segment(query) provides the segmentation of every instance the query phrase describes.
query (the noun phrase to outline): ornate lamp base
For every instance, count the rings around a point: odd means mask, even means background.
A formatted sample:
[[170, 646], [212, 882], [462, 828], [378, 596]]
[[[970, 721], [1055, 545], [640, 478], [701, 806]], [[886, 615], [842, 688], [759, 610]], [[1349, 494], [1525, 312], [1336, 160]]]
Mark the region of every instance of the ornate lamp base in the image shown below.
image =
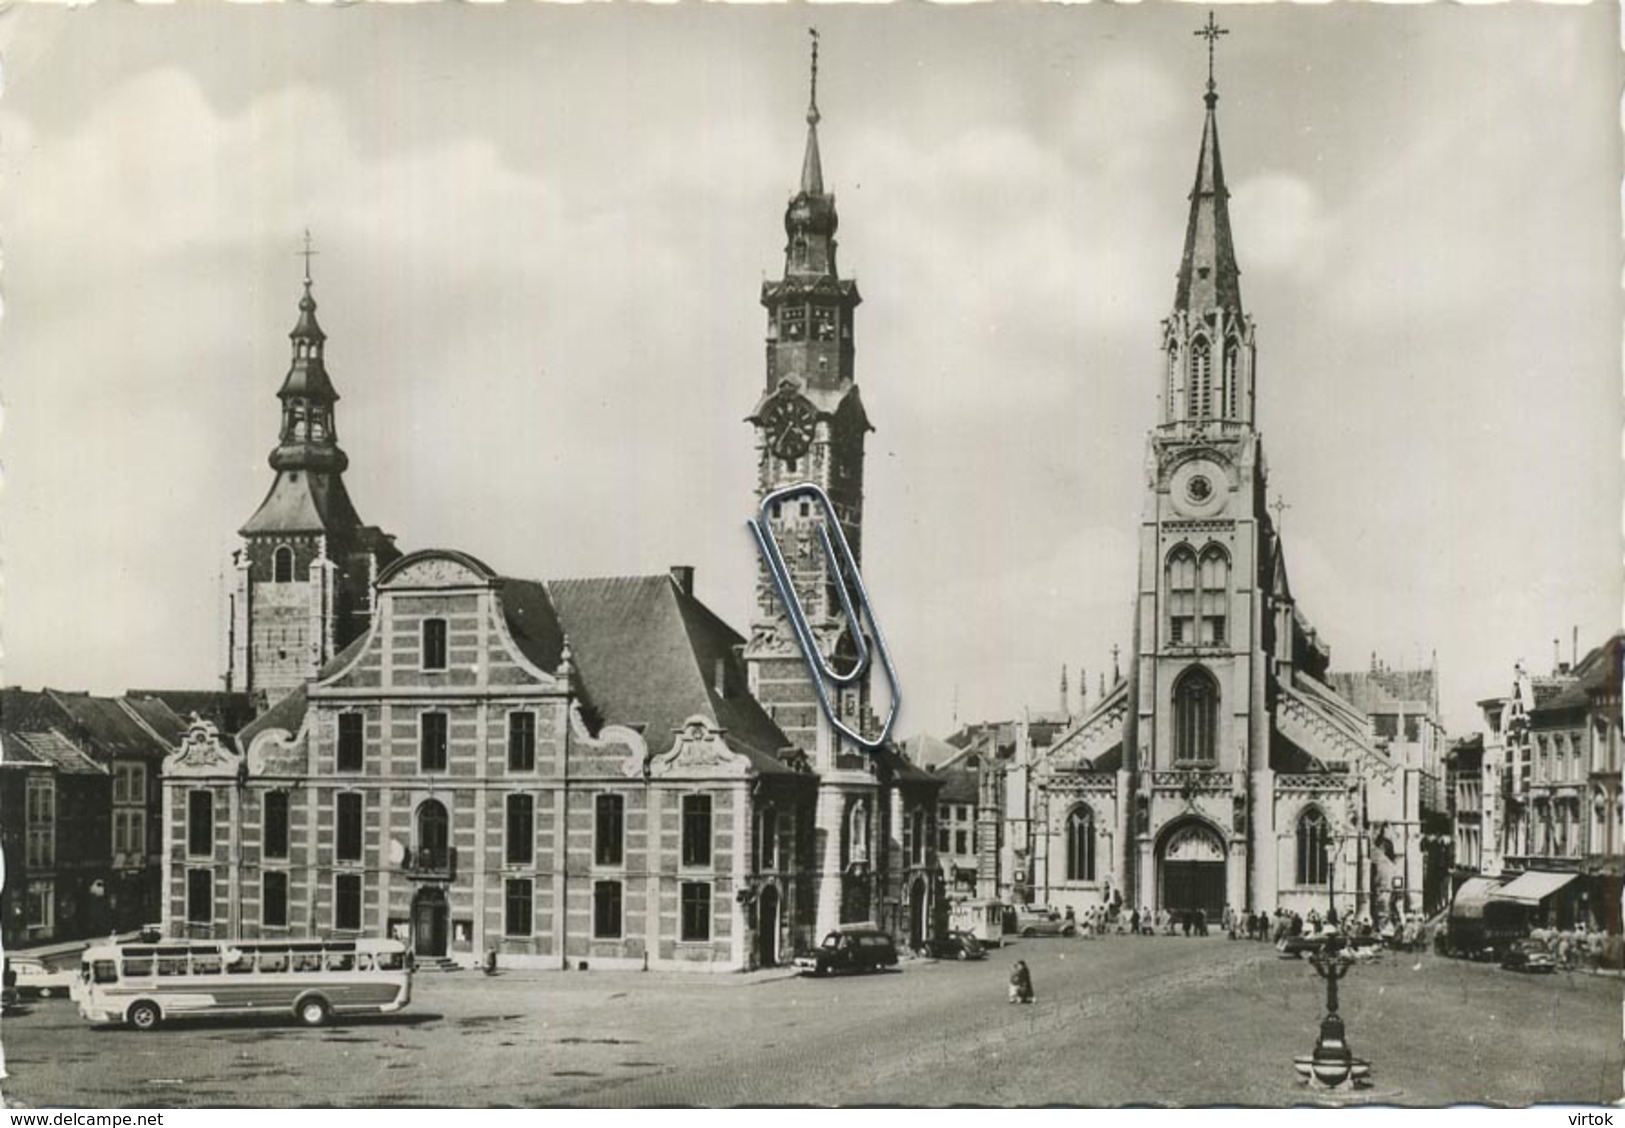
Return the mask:
[[1371, 1067], [1368, 1061], [1354, 1057], [1347, 1043], [1343, 1022], [1337, 1014], [1331, 1013], [1322, 1020], [1319, 1037], [1311, 1054], [1296, 1056], [1294, 1066], [1303, 1081], [1313, 1088], [1340, 1091], [1369, 1087], [1371, 1080]]

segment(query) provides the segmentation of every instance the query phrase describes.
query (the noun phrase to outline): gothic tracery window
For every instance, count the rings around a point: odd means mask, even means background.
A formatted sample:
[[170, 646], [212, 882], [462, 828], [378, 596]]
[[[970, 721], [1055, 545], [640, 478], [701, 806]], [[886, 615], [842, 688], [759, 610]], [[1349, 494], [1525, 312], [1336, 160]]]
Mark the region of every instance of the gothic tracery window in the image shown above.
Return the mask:
[[1225, 342], [1223, 366], [1223, 403], [1222, 414], [1227, 418], [1235, 419], [1241, 416], [1237, 399], [1238, 387], [1237, 375], [1238, 359], [1238, 344], [1233, 338]]
[[1298, 886], [1327, 885], [1330, 872], [1329, 835], [1325, 817], [1318, 809], [1311, 808], [1299, 818], [1296, 830], [1297, 858], [1296, 875]]
[[1214, 761], [1216, 757], [1219, 688], [1212, 675], [1201, 667], [1193, 667], [1180, 676], [1173, 689], [1175, 760], [1179, 762]]
[[1095, 851], [1093, 814], [1088, 806], [1080, 805], [1068, 815], [1066, 827], [1066, 878], [1070, 881], [1095, 881]]
[[1197, 567], [1195, 555], [1189, 548], [1183, 546], [1171, 552], [1166, 566], [1169, 613], [1169, 641], [1174, 644], [1194, 645], [1197, 637], [1195, 628], [1197, 581]]
[[1224, 552], [1215, 546], [1211, 546], [1202, 553], [1199, 581], [1200, 601], [1200, 642], [1204, 645], [1223, 645], [1227, 640], [1227, 613], [1229, 581], [1229, 561]]
[[1189, 377], [1187, 385], [1187, 418], [1198, 420], [1210, 417], [1212, 413], [1211, 390], [1212, 360], [1210, 343], [1203, 337], [1196, 337], [1190, 349]]

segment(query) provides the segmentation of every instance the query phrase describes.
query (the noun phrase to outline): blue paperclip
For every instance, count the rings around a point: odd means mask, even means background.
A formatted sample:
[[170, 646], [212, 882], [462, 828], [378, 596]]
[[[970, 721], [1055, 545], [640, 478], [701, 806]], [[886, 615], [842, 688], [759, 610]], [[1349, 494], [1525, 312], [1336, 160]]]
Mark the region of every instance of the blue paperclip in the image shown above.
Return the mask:
[[[873, 752], [886, 744], [901, 700], [898, 679], [854, 556], [827, 493], [815, 483], [805, 482], [778, 488], [763, 497], [757, 517], [748, 522], [797, 637], [822, 708], [831, 725], [847, 739]], [[818, 502], [825, 519], [816, 527], [827, 566], [835, 581], [834, 585], [856, 650], [856, 661], [845, 672], [836, 669], [822, 656], [768, 519], [774, 506], [784, 501], [808, 496]], [[828, 686], [846, 687], [856, 683], [868, 673], [872, 664], [871, 643], [879, 658], [889, 684], [891, 705], [877, 735], [869, 738], [842, 722]], [[867, 633], [858, 611], [867, 619]], [[857, 607], [851, 601], [855, 590]]]

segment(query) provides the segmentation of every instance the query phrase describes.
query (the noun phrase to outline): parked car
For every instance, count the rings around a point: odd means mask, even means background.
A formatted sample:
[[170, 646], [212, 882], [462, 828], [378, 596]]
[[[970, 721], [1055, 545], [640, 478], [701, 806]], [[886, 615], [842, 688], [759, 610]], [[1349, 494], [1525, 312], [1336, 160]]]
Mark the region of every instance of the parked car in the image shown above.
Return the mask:
[[795, 965], [801, 972], [817, 976], [850, 972], [873, 971], [896, 966], [898, 955], [891, 936], [875, 928], [839, 928], [827, 934], [819, 948], [796, 957]]
[[945, 935], [928, 939], [925, 945], [926, 954], [938, 959], [953, 959], [961, 961], [986, 958], [986, 950], [974, 935], [964, 930], [953, 930]]
[[1019, 906], [1016, 912], [1016, 931], [1024, 938], [1055, 935], [1072, 936], [1076, 934], [1076, 921], [1064, 917], [1057, 911], [1047, 906]]
[[1527, 972], [1551, 973], [1557, 971], [1557, 961], [1543, 941], [1524, 940], [1513, 943], [1501, 958], [1500, 965], [1503, 969]]
[[20, 997], [36, 997], [42, 999], [68, 995], [75, 981], [75, 973], [72, 969], [54, 970], [38, 959], [23, 957], [11, 959], [11, 969], [16, 975], [15, 986]]

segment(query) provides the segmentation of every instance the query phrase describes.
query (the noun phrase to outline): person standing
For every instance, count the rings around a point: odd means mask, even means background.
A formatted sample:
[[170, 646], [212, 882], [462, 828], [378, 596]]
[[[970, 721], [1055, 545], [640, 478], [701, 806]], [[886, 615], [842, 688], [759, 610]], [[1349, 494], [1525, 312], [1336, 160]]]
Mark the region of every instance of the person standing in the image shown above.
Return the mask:
[[1014, 965], [1009, 979], [1008, 1000], [1011, 1004], [1033, 1002], [1034, 992], [1030, 972], [1024, 961], [1018, 959]]
[[1139, 910], [1135, 908], [1130, 915], [1130, 923], [1131, 933], [1135, 935], [1139, 935], [1141, 918]]

